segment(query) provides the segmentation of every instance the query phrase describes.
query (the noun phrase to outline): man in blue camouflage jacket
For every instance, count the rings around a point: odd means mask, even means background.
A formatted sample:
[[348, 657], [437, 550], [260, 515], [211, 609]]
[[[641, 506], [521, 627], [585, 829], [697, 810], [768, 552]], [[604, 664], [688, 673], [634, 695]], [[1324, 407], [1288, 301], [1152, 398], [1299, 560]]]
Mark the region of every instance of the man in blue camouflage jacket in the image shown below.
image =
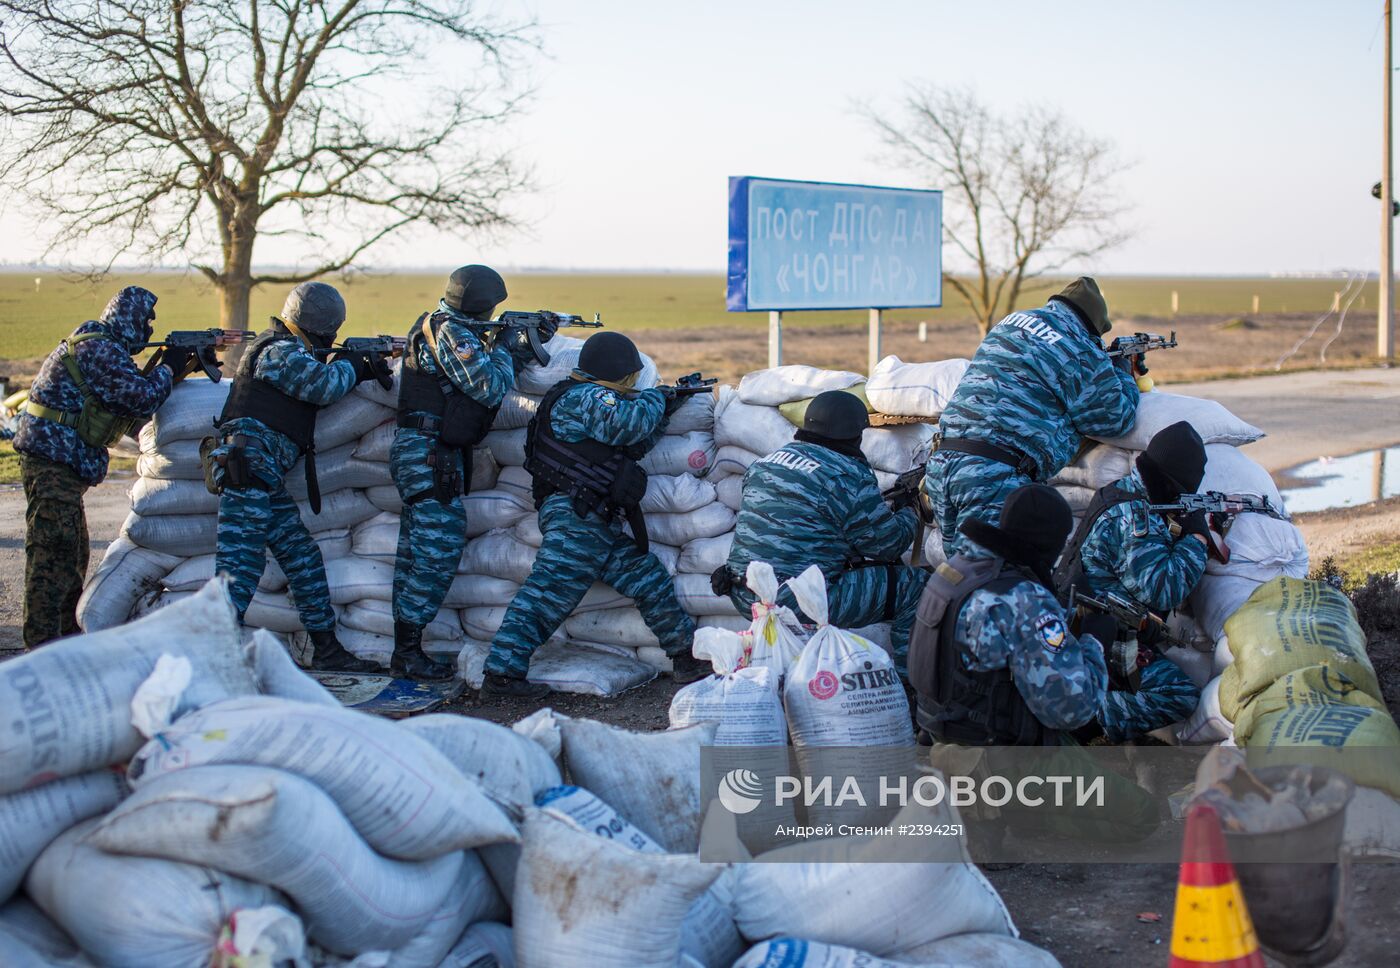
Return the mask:
[[157, 297], [143, 287], [129, 286], [116, 293], [97, 320], [85, 321], [46, 359], [32, 387], [25, 410], [20, 415], [14, 446], [20, 454], [27, 506], [23, 642], [27, 648], [80, 631], [76, 616], [89, 558], [89, 542], [83, 504], [84, 491], [104, 480], [108, 469], [108, 448], [127, 433], [132, 433], [165, 402], [175, 381], [188, 374], [197, 361], [192, 350], [169, 348], [143, 373], [131, 359], [138, 346], [151, 340]]
[[[853, 629], [884, 620], [891, 622], [896, 663], [902, 671], [914, 609], [929, 574], [899, 562], [902, 555], [910, 549], [920, 521], [914, 508], [893, 509], [886, 503], [860, 446], [868, 418], [863, 402], [845, 391], [826, 391], [812, 401], [794, 442], [753, 463], [745, 474], [734, 542], [727, 564], [715, 577], [716, 592], [728, 594], [741, 615], [750, 615], [755, 598], [744, 579], [750, 561], [768, 562], [783, 582], [816, 564], [826, 576], [830, 623]], [[784, 584], [779, 593], [780, 603], [797, 611], [791, 592]]]
[[228, 574], [232, 599], [241, 621], [255, 593], [269, 548], [288, 579], [290, 593], [313, 646], [313, 669], [344, 672], [378, 672], [379, 665], [353, 657], [338, 641], [322, 555], [285, 486], [285, 474], [305, 455], [311, 508], [319, 512], [319, 497], [314, 478], [314, 436], [317, 411], [343, 398], [356, 384], [377, 378], [388, 368], [373, 354], [341, 351], [328, 363], [317, 358], [312, 351], [329, 349], [347, 314], [343, 299], [332, 286], [313, 282], [299, 285], [289, 293], [280, 316], [245, 349], [206, 457], [206, 474], [220, 495], [215, 572]]
[[[436, 616], [454, 578], [466, 540], [467, 516], [461, 500], [470, 483], [472, 448], [484, 438], [507, 392], [514, 386], [516, 375], [533, 357], [526, 333], [518, 328], [497, 334], [482, 327], [508, 295], [502, 277], [488, 266], [468, 265], [454, 271], [436, 311], [422, 315], [408, 334], [400, 386], [398, 425], [390, 456], [391, 473], [403, 502], [393, 588], [395, 643], [390, 669], [394, 674], [426, 680], [451, 678], [454, 668], [422, 653], [423, 628]], [[554, 328], [542, 324], [539, 337], [545, 342], [553, 336]]]
[[941, 418], [939, 447], [929, 460], [925, 485], [948, 556], [968, 550], [960, 525], [970, 517], [993, 523], [1007, 495], [1015, 488], [1034, 481], [1047, 481], [1072, 460], [1085, 436], [1119, 437], [1134, 425], [1139, 394], [1130, 361], [1120, 369], [1107, 355], [1100, 338], [1111, 329], [1106, 302], [1093, 279], [1081, 276], [1039, 309], [1011, 313], [988, 332]]
[[[1098, 597], [1111, 592], [1164, 618], [1183, 603], [1204, 574], [1207, 556], [1207, 520], [1204, 511], [1183, 517], [1176, 534], [1168, 517], [1148, 510], [1150, 504], [1172, 504], [1184, 493], [1195, 493], [1203, 478], [1206, 456], [1201, 438], [1190, 424], [1182, 421], [1157, 433], [1137, 460], [1137, 468], [1126, 477], [1101, 490], [1085, 516], [1068, 552], [1077, 554], [1081, 572], [1063, 582], [1082, 581], [1084, 591]], [[1142, 669], [1137, 691], [1113, 690], [1106, 693], [1096, 719], [1109, 741], [1120, 742], [1182, 720], [1192, 713], [1199, 699], [1199, 691], [1180, 667], [1155, 653]], [[1157, 643], [1139, 640], [1144, 651]]]
[[[673, 665], [673, 679], [684, 684], [711, 674], [711, 665], [691, 655], [695, 623], [681, 608], [671, 579], [657, 557], [646, 550], [644, 524], [638, 510], [647, 479], [637, 462], [661, 438], [670, 415], [684, 401], [667, 388], [634, 389], [643, 363], [631, 340], [619, 333], [604, 332], [589, 337], [580, 354], [578, 369], [546, 393], [530, 425], [526, 468], [531, 471], [543, 540], [531, 574], [509, 606], [485, 664], [482, 695], [542, 698], [549, 687], [526, 680], [531, 656], [573, 611], [594, 581], [602, 580], [633, 600]], [[623, 531], [624, 520], [633, 526], [632, 536]]]

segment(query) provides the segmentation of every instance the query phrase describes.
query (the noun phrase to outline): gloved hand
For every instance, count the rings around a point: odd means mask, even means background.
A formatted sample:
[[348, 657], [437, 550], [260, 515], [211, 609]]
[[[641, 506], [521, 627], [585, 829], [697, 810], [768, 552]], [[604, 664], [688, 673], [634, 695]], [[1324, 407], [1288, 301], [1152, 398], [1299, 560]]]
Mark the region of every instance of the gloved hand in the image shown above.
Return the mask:
[[1209, 522], [1206, 512], [1202, 510], [1197, 510], [1183, 516], [1180, 522], [1183, 537], [1190, 535], [1198, 535], [1210, 545], [1210, 531]]
[[354, 368], [356, 385], [380, 378], [375, 363], [375, 354], [365, 351], [355, 351], [341, 350], [333, 354], [332, 362], [338, 362], [342, 360], [350, 362]]
[[538, 327], [539, 338], [542, 343], [547, 342], [556, 334], [559, 327], [560, 318], [557, 314], [547, 311], [539, 311], [542, 319]]
[[[516, 365], [517, 372], [526, 365], [536, 360], [529, 341], [529, 334], [526, 326], [512, 325], [507, 328], [502, 335], [502, 342], [511, 356]], [[544, 327], [541, 325], [541, 337], [543, 341]]]
[[160, 364], [167, 367], [171, 370], [174, 380], [179, 381], [192, 372], [198, 364], [198, 355], [194, 350], [187, 347], [171, 346], [162, 349], [162, 354]]
[[1135, 375], [1133, 358], [1126, 356], [1113, 357], [1113, 363], [1114, 367], [1130, 375]]
[[1080, 636], [1092, 636], [1106, 652], [1118, 636], [1118, 623], [1112, 616], [1097, 612], [1089, 612], [1080, 619]]
[[660, 386], [656, 388], [662, 395], [664, 399], [664, 414], [669, 417], [674, 414], [686, 402], [686, 397], [679, 395], [673, 386]]

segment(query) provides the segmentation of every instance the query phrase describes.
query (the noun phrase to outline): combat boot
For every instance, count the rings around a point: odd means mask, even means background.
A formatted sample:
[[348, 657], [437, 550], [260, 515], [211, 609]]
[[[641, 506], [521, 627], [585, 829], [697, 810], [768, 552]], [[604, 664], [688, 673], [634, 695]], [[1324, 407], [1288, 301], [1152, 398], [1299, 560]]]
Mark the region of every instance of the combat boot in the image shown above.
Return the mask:
[[672, 657], [672, 678], [676, 683], [684, 685], [706, 678], [714, 674], [712, 663], [707, 660], [702, 660], [695, 657], [688, 651]]
[[551, 691], [550, 687], [541, 683], [533, 683], [522, 677], [516, 677], [487, 672], [484, 676], [482, 685], [479, 692], [482, 699], [492, 696], [537, 700], [546, 697]]
[[390, 672], [395, 677], [426, 681], [446, 680], [452, 678], [455, 673], [453, 666], [438, 661], [426, 655], [422, 650], [423, 627], [403, 622], [394, 621], [395, 643], [390, 663]]
[[383, 674], [382, 666], [372, 661], [359, 659], [345, 649], [339, 642], [334, 630], [307, 630], [312, 646], [311, 668], [316, 671], [361, 674]]

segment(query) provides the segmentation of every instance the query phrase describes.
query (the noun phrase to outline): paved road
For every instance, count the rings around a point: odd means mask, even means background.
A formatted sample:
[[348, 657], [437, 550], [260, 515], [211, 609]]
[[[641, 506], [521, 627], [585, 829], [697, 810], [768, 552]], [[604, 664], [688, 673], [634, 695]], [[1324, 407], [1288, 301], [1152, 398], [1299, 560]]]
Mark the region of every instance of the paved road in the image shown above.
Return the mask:
[[1323, 371], [1163, 386], [1171, 391], [1218, 400], [1236, 414], [1267, 431], [1269, 437], [1248, 446], [1246, 453], [1274, 473], [1323, 456], [1340, 456], [1400, 443], [1400, 367], [1341, 371]]

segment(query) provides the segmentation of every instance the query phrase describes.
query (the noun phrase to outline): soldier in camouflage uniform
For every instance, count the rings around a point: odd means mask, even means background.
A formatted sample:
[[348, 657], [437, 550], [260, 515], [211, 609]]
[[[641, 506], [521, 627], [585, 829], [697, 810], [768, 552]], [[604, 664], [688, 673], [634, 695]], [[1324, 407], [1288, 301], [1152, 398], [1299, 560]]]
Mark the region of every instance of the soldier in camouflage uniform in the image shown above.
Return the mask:
[[1093, 279], [1081, 277], [1039, 309], [1013, 313], [994, 326], [984, 339], [940, 420], [939, 446], [928, 462], [925, 484], [948, 555], [969, 550], [959, 525], [969, 517], [994, 522], [1006, 497], [1015, 488], [1034, 481], [1048, 481], [1074, 458], [1084, 436], [1117, 437], [1134, 425], [1139, 393], [1131, 367], [1117, 368], [1107, 354], [1100, 339], [1111, 327], [1106, 304]]
[[[684, 401], [666, 388], [634, 389], [643, 362], [631, 341], [618, 333], [599, 333], [587, 339], [574, 374], [547, 392], [530, 426], [526, 467], [532, 472], [543, 542], [530, 576], [512, 601], [486, 660], [482, 694], [541, 698], [549, 688], [526, 680], [530, 658], [580, 602], [594, 581], [602, 580], [633, 600], [673, 665], [673, 679], [683, 684], [711, 674], [711, 666], [690, 654], [696, 624], [680, 607], [672, 581], [658, 559], [645, 550], [645, 528], [638, 509], [647, 478], [636, 462], [662, 437], [669, 415]], [[623, 529], [624, 518], [634, 529], [630, 537]]]
[[318, 360], [311, 350], [329, 348], [346, 316], [344, 300], [334, 288], [323, 283], [304, 283], [291, 290], [280, 316], [247, 347], [238, 367], [215, 437], [206, 440], [206, 474], [220, 495], [215, 571], [229, 576], [231, 596], [241, 621], [255, 593], [269, 548], [288, 579], [291, 596], [313, 645], [313, 669], [344, 672], [376, 672], [377, 664], [357, 659], [338, 642], [322, 556], [285, 487], [285, 475], [305, 454], [311, 509], [320, 511], [314, 472], [314, 430], [317, 411], [341, 399], [357, 384], [383, 375], [388, 370], [383, 361], [368, 353], [339, 352], [329, 363]]
[[89, 543], [83, 503], [84, 491], [104, 480], [108, 469], [108, 447], [150, 417], [168, 398], [174, 382], [186, 375], [197, 362], [192, 351], [174, 347], [161, 352], [158, 363], [142, 372], [131, 359], [136, 347], [151, 340], [157, 297], [141, 287], [125, 287], [111, 299], [98, 319], [84, 322], [47, 359], [33, 385], [24, 411], [20, 415], [14, 446], [20, 454], [27, 506], [23, 641], [27, 648], [80, 631], [75, 613], [88, 565]]
[[[1148, 504], [1173, 504], [1182, 493], [1195, 493], [1203, 477], [1206, 458], [1203, 442], [1190, 423], [1180, 422], [1156, 434], [1130, 475], [1101, 490], [1084, 518], [1069, 551], [1077, 553], [1082, 571], [1062, 583], [1082, 583], [1083, 590], [1098, 597], [1111, 592], [1163, 617], [1182, 604], [1203, 575], [1207, 557], [1207, 521], [1204, 511], [1185, 516], [1173, 535], [1173, 524], [1163, 515], [1148, 511]], [[1113, 743], [1133, 738], [1189, 717], [1199, 701], [1199, 690], [1177, 665], [1155, 653], [1142, 670], [1137, 692], [1115, 689], [1106, 693], [1097, 718], [1102, 731]], [[1139, 644], [1145, 649], [1157, 643], [1140, 639]]]
[[[894, 510], [885, 501], [859, 444], [868, 419], [864, 405], [854, 394], [830, 390], [814, 398], [794, 442], [753, 463], [745, 474], [734, 542], [727, 564], [712, 577], [716, 592], [729, 595], [740, 615], [749, 615], [756, 598], [744, 582], [751, 561], [768, 562], [782, 582], [816, 564], [826, 579], [830, 623], [853, 629], [881, 621], [891, 621], [896, 663], [902, 670], [915, 607], [929, 573], [900, 563], [901, 556], [910, 549], [920, 521], [914, 508]], [[780, 604], [799, 610], [786, 584], [779, 591]]]
[[[489, 267], [469, 264], [454, 271], [436, 311], [421, 317], [409, 332], [401, 379], [398, 425], [390, 457], [392, 475], [403, 502], [393, 588], [395, 643], [391, 666], [393, 674], [428, 680], [451, 678], [454, 667], [434, 660], [422, 653], [422, 630], [436, 615], [455, 575], [466, 539], [466, 514], [461, 498], [471, 481], [471, 448], [483, 439], [506, 393], [514, 386], [517, 373], [533, 358], [525, 332], [512, 329], [497, 335], [481, 327], [507, 295], [503, 279]], [[540, 339], [549, 340], [554, 330], [541, 325]]]
[[[919, 694], [918, 725], [939, 741], [974, 746], [1053, 745], [1063, 741], [1061, 734], [1089, 723], [1099, 710], [1108, 679], [1102, 643], [1112, 639], [1115, 623], [1106, 616], [1087, 616], [1077, 638], [1070, 629], [1069, 619], [1053, 591], [1051, 569], [1073, 525], [1069, 506], [1053, 487], [1025, 484], [1006, 497], [996, 526], [973, 517], [963, 522], [963, 534], [975, 548], [969, 554], [956, 556], [938, 569], [918, 607], [921, 619], [910, 650], [910, 680]], [[931, 608], [929, 598], [944, 595], [937, 608]], [[937, 625], [926, 624], [925, 616], [937, 616]], [[995, 567], [987, 567], [987, 557], [997, 560]]]

